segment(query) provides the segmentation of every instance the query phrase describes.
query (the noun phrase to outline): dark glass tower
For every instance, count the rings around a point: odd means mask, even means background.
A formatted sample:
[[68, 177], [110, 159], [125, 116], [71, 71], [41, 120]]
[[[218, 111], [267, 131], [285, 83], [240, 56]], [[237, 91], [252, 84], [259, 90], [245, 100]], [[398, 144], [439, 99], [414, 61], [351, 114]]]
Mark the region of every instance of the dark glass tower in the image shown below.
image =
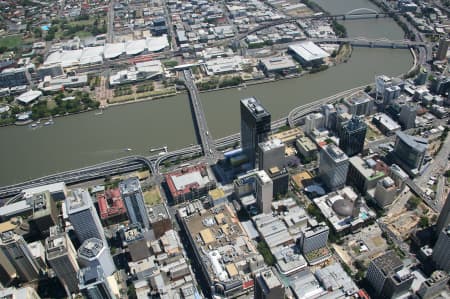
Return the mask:
[[361, 153], [364, 147], [364, 143], [367, 129], [367, 125], [358, 117], [354, 117], [346, 123], [342, 129], [340, 138], [339, 147], [344, 151], [346, 155], [350, 157]]
[[244, 152], [248, 157], [252, 167], [255, 168], [257, 159], [258, 145], [261, 142], [266, 141], [271, 130], [271, 116], [256, 98], [247, 98], [241, 100], [240, 106], [241, 116], [241, 146]]

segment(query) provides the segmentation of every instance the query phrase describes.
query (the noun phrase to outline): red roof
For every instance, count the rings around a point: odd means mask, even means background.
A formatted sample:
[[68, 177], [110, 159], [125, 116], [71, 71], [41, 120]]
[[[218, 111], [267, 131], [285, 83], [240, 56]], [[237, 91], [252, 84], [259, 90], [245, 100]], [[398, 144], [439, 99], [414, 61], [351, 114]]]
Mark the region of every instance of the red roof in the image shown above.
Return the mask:
[[174, 198], [181, 195], [189, 193], [193, 189], [197, 189], [201, 186], [196, 182], [186, 185], [183, 190], [178, 190], [176, 187], [174, 182], [172, 178], [175, 177], [181, 176], [189, 173], [196, 172], [205, 173], [206, 171], [206, 166], [202, 164], [200, 164], [200, 165], [182, 168], [182, 169], [165, 175], [165, 179], [171, 193]]
[[123, 200], [121, 196], [119, 188], [114, 188], [116, 189], [111, 189], [107, 190], [103, 193], [98, 193], [97, 196], [98, 203], [100, 214], [101, 219], [106, 219], [118, 215], [125, 213], [126, 211]]
[[364, 289], [360, 289], [358, 292], [358, 294], [361, 298], [366, 299], [370, 299], [370, 297]]
[[254, 280], [248, 280], [250, 281], [245, 281], [243, 284], [243, 289], [246, 289], [254, 286]]

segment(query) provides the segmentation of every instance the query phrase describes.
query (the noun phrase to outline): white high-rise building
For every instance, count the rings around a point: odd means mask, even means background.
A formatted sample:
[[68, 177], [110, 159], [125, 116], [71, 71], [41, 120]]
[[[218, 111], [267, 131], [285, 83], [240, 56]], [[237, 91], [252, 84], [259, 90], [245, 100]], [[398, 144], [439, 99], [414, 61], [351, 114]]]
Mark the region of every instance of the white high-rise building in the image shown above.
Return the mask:
[[333, 144], [328, 144], [323, 147], [320, 151], [319, 169], [319, 173], [322, 179], [328, 188], [333, 191], [344, 187], [346, 181], [349, 164], [349, 160], [347, 155], [339, 148]]
[[306, 134], [310, 134], [314, 129], [317, 129], [324, 128], [325, 124], [325, 118], [323, 114], [321, 113], [311, 113], [313, 114], [308, 114], [305, 118], [305, 124], [304, 131]]
[[321, 248], [326, 247], [329, 233], [329, 228], [326, 224], [322, 222], [314, 226], [304, 228], [299, 239], [300, 243], [300, 247], [305, 255], [310, 252]]
[[93, 204], [92, 198], [87, 190], [81, 189], [75, 189], [66, 199], [66, 207], [68, 216], [80, 243], [81, 243], [90, 238], [97, 238], [106, 241], [103, 228], [99, 217]]
[[76, 251], [67, 233], [59, 230], [57, 226], [55, 226], [50, 228], [50, 236], [45, 240], [46, 254], [46, 258], [49, 264], [56, 274], [56, 275], [66, 289], [69, 295], [72, 293], [78, 292], [78, 280], [77, 275], [79, 268], [76, 258], [77, 258]]
[[260, 213], [271, 213], [271, 207], [273, 196], [273, 182], [265, 171], [261, 169], [261, 171], [256, 172], [256, 202], [258, 209]]
[[267, 172], [270, 168], [277, 167], [281, 170], [284, 166], [285, 162], [285, 146], [283, 142], [279, 139], [275, 138], [258, 144], [259, 155], [258, 153], [259, 161], [259, 170], [263, 170]]
[[85, 267], [95, 267], [98, 265], [100, 265], [105, 275], [109, 276], [115, 272], [116, 268], [108, 247], [107, 243], [97, 238], [91, 238], [84, 241], [80, 248], [78, 250], [78, 257], [81, 265]]

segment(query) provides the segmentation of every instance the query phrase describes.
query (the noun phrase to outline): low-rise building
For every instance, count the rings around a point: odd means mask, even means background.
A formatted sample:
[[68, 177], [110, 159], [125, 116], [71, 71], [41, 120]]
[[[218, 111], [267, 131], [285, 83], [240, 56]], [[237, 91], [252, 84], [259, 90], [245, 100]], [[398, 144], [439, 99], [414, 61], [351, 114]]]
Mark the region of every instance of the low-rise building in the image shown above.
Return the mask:
[[174, 202], [180, 202], [199, 198], [207, 195], [209, 191], [215, 188], [216, 184], [215, 180], [211, 179], [206, 166], [204, 165], [199, 165], [197, 166], [188, 167], [177, 171], [166, 174], [165, 177], [166, 184], [169, 194], [168, 194]]
[[341, 265], [337, 263], [334, 263], [330, 265], [323, 268], [318, 269], [315, 273], [316, 277], [321, 284], [324, 289], [330, 292], [341, 289], [345, 294], [346, 296], [350, 296], [358, 292], [358, 288], [352, 279], [344, 270]]
[[152, 79], [153, 80], [162, 78], [164, 71], [161, 61], [157, 60], [152, 60], [150, 61], [142, 62], [138, 62], [133, 66], [126, 70], [119, 71], [115, 74], [110, 76], [109, 81], [110, 86], [112, 86], [131, 83], [135, 83], [141, 81], [148, 80]]
[[382, 133], [388, 136], [395, 134], [395, 132], [401, 130], [401, 126], [395, 121], [387, 115], [383, 113], [380, 113], [374, 116], [373, 115], [372, 121]]
[[306, 137], [301, 137], [296, 140], [296, 147], [299, 152], [304, 158], [309, 159], [316, 157], [318, 149], [316, 145], [310, 138], [305, 136]]
[[121, 220], [126, 214], [126, 209], [122, 198], [120, 192], [120, 188], [115, 188], [113, 189], [109, 189], [104, 192], [100, 192], [96, 194], [99, 210], [100, 217], [102, 221], [106, 221], [106, 220], [111, 218]]
[[293, 73], [297, 73], [298, 71], [297, 65], [291, 57], [287, 56], [280, 56], [278, 57], [273, 57], [265, 58], [261, 59], [259, 63], [261, 68], [267, 76], [278, 74], [286, 75]]
[[232, 73], [238, 72], [242, 71], [243, 64], [247, 63], [244, 58], [240, 56], [233, 56], [231, 57], [216, 58], [206, 61], [204, 65], [204, 70], [206, 74], [210, 76], [212, 75], [216, 75]]
[[289, 52], [292, 53], [293, 57], [297, 59], [303, 66], [319, 65], [323, 63], [325, 58], [329, 57], [329, 54], [317, 45], [310, 41], [304, 41], [306, 42], [301, 42], [289, 46]]
[[28, 105], [37, 100], [41, 97], [43, 93], [41, 91], [37, 90], [32, 90], [28, 91], [19, 95], [16, 99], [18, 102], [24, 105]]
[[368, 208], [364, 203], [363, 199], [359, 198], [353, 190], [349, 187], [345, 187], [336, 193], [332, 193], [313, 199], [315, 204], [330, 223], [335, 232], [344, 234], [358, 229], [371, 219], [374, 219], [376, 216], [375, 212]]
[[79, 88], [88, 85], [88, 76], [83, 74], [82, 75], [70, 76], [63, 78], [53, 78], [49, 76], [46, 76], [43, 81], [39, 83], [38, 88], [43, 91], [48, 93], [53, 92], [57, 92], [61, 91], [65, 89]]
[[205, 296], [210, 297], [216, 295], [228, 298], [235, 298], [241, 295], [253, 293], [254, 282], [253, 277], [257, 273], [265, 266], [262, 257], [256, 250], [250, 239], [242, 229], [240, 224], [232, 210], [226, 203], [224, 205], [207, 210], [202, 210], [201, 213], [191, 209], [185, 208], [178, 210], [177, 216], [181, 223], [182, 229], [188, 237], [189, 244], [193, 251], [196, 265], [202, 272], [206, 280], [206, 285], [202, 286]]

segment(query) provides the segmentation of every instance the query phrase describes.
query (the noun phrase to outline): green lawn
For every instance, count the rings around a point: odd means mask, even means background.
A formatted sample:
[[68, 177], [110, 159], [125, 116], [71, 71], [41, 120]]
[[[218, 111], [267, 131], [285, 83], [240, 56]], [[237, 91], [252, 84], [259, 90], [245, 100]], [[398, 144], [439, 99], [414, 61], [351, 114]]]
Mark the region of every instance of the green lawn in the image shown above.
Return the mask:
[[0, 48], [4, 48], [11, 49], [17, 48], [21, 46], [23, 42], [22, 38], [23, 37], [15, 35], [17, 36], [9, 36], [1, 38], [0, 39]]
[[373, 130], [368, 126], [367, 128], [366, 139], [369, 139], [367, 140], [372, 141], [376, 139], [379, 135]]
[[79, 31], [77, 32], [76, 32], [74, 36], [78, 36], [80, 38], [84, 38], [92, 36], [92, 33], [84, 31]]
[[144, 192], [144, 200], [146, 205], [154, 205], [162, 202], [161, 196], [157, 188], [148, 191]]

